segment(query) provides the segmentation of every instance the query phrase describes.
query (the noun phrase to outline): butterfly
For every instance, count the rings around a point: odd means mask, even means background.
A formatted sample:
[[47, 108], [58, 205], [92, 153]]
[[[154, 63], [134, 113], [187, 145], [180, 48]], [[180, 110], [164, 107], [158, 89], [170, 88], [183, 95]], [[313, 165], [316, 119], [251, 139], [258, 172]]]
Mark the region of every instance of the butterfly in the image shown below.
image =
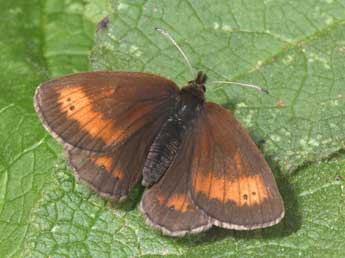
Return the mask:
[[205, 100], [206, 83], [207, 77], [202, 71], [181, 90], [173, 81], [150, 73], [115, 71], [98, 71], [74, 74], [46, 82], [37, 88], [34, 98], [35, 109], [46, 130], [63, 145], [67, 160], [77, 179], [85, 183], [101, 196], [117, 201], [123, 201], [136, 184], [140, 182], [146, 187], [140, 205], [140, 209], [149, 225], [170, 236], [182, 236], [207, 230], [214, 225], [225, 228], [239, 230], [249, 230], [271, 226], [281, 221], [284, 216], [284, 205], [270, 168], [252, 139], [231, 113], [221, 106]]

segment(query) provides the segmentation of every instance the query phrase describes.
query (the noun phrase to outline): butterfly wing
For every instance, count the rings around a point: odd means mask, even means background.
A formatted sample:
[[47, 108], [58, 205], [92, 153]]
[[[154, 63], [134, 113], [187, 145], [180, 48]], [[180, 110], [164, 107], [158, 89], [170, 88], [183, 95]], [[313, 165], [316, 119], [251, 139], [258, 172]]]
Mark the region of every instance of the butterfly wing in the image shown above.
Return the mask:
[[192, 162], [190, 186], [190, 194], [194, 204], [208, 215], [213, 218], [213, 224], [222, 227], [240, 230], [246, 230], [271, 226], [279, 222], [284, 217], [284, 206], [274, 178], [270, 169], [260, 152], [250, 137], [231, 114], [219, 105], [212, 103], [207, 103], [204, 111], [200, 113], [200, 117], [194, 133], [199, 136], [195, 145]]
[[143, 166], [151, 144], [156, 134], [160, 128], [160, 121], [158, 120], [147, 126], [128, 138], [125, 143], [120, 145], [111, 152], [105, 152], [97, 153], [81, 150], [78, 148], [66, 148], [65, 151], [69, 164], [72, 168], [76, 177], [81, 181], [85, 183], [102, 196], [116, 200], [122, 200], [126, 198], [128, 194], [141, 178]]
[[193, 153], [193, 147], [195, 140], [192, 130], [189, 130], [187, 135], [184, 138], [179, 149], [179, 151], [174, 161], [160, 180], [150, 188], [145, 191], [140, 206], [141, 210], [145, 217], [148, 224], [159, 230], [164, 234], [172, 236], [182, 236], [188, 233], [196, 233], [207, 229], [213, 225], [210, 222], [209, 217], [195, 207], [188, 194], [188, 180], [190, 175], [191, 161]]
[[158, 120], [162, 123], [167, 119], [175, 103], [179, 90], [173, 82], [158, 76], [144, 73], [114, 72], [91, 72], [76, 74], [50, 81], [38, 87], [35, 97], [35, 109], [45, 127], [54, 137], [67, 146], [95, 152], [110, 151], [115, 147], [122, 143], [132, 135], [144, 128], [154, 121]]

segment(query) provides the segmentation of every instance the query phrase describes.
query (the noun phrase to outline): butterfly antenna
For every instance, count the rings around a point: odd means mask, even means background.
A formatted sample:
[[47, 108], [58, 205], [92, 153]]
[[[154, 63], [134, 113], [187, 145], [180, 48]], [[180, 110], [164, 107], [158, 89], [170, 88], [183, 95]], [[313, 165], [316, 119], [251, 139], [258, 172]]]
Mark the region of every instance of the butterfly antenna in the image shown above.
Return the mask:
[[162, 34], [165, 37], [175, 46], [183, 57], [184, 60], [187, 65], [188, 66], [193, 77], [194, 79], [195, 75], [194, 70], [187, 56], [182, 49], [177, 43], [174, 39], [168, 32], [163, 29], [159, 28], [155, 28], [155, 30]]
[[269, 91], [267, 89], [257, 85], [244, 83], [229, 81], [213, 81], [209, 83], [225, 84], [229, 84], [236, 85], [248, 88], [251, 88], [264, 93], [269, 94]]

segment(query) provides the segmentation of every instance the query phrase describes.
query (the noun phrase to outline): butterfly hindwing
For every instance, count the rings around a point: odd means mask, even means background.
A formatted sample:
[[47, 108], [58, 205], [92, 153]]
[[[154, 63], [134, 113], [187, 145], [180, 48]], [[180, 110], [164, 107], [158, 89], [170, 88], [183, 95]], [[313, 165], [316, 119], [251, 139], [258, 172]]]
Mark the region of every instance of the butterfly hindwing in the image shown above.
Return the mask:
[[159, 182], [155, 184], [150, 188], [145, 191], [140, 206], [148, 224], [158, 229], [164, 234], [172, 236], [182, 236], [188, 233], [195, 233], [206, 230], [212, 226], [209, 217], [203, 212], [197, 209], [188, 195], [188, 181], [190, 174], [191, 160], [193, 153], [193, 145], [196, 138], [191, 134], [193, 130], [190, 130], [183, 140], [178, 153], [175, 159]]
[[35, 97], [35, 108], [42, 122], [48, 131], [61, 142], [70, 148], [77, 147], [83, 150], [98, 152], [103, 151], [108, 152], [144, 127], [156, 120], [165, 121], [169, 115], [179, 90], [173, 82], [158, 76], [144, 73], [116, 72], [90, 72], [88, 73], [80, 73], [53, 80], [43, 84], [37, 89]]
[[283, 202], [270, 168], [256, 146], [247, 133], [227, 110], [214, 103], [207, 103], [203, 112], [201, 112], [194, 133], [199, 137], [195, 143], [191, 171], [191, 179], [189, 183], [191, 197], [195, 205], [211, 217], [215, 225], [227, 228], [242, 230], [246, 230], [270, 226], [279, 222], [284, 217], [284, 209]]

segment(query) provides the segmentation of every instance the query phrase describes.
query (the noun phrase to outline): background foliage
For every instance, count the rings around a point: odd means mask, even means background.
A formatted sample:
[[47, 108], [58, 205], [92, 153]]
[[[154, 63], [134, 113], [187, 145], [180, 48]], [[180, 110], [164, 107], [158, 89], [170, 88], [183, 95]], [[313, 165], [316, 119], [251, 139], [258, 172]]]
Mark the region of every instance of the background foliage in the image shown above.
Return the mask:
[[[345, 134], [344, 112], [345, 104], [344, 72], [345, 68], [345, 2], [341, 0], [310, 0], [200, 1], [184, 1], [40, 0], [0, 1], [0, 76], [2, 80], [0, 91], [0, 257], [158, 257], [163, 255], [173, 257], [342, 257], [344, 248], [345, 212], [345, 194], [344, 190], [345, 166], [344, 152]], [[283, 222], [271, 228], [249, 232], [235, 232], [215, 228], [206, 233], [179, 239], [165, 237], [146, 226], [136, 206], [144, 189], [137, 188], [127, 202], [121, 205], [107, 203], [81, 185], [76, 184], [62, 158], [61, 148], [42, 128], [33, 109], [32, 97], [38, 84], [52, 78], [79, 71], [104, 69], [145, 71], [159, 74], [175, 81], [182, 86], [191, 78], [181, 58], [173, 46], [152, 29], [158, 26], [168, 30], [185, 50], [196, 68], [207, 72], [211, 80], [234, 80], [262, 85], [271, 91], [269, 96], [245, 89], [210, 84], [207, 93], [208, 100], [222, 104], [234, 113], [251, 134], [268, 159], [276, 177], [284, 199], [287, 213]], [[97, 27], [97, 23], [104, 17], [108, 18]]]

